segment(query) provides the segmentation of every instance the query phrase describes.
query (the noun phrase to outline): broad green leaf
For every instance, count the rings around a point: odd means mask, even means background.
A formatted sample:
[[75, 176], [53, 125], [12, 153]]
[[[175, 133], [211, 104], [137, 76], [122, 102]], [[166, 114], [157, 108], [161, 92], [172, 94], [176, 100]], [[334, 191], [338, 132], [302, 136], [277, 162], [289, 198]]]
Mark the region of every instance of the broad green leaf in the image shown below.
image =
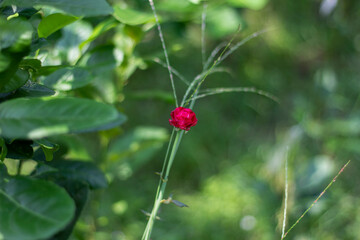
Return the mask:
[[34, 7], [48, 6], [53, 7], [76, 16], [85, 16], [89, 17], [90, 16], [107, 15], [112, 13], [113, 11], [110, 5], [104, 0], [60, 0], [62, 1], [56, 0], [5, 0], [3, 5], [15, 5], [19, 7], [31, 7], [36, 6]]
[[82, 87], [86, 85], [91, 82], [93, 78], [88, 70], [84, 69], [85, 68], [73, 67], [67, 67], [58, 70], [47, 76], [43, 79], [41, 81], [45, 86], [58, 90], [62, 91], [66, 91], [71, 90]]
[[77, 17], [70, 16], [63, 14], [59, 13], [55, 13], [43, 18], [39, 24], [38, 29], [38, 34], [40, 38], [46, 38], [53, 33], [78, 19]]
[[37, 59], [24, 59], [20, 62], [19, 67], [22, 69], [35, 71], [35, 72], [39, 70], [41, 67], [41, 61]]
[[179, 13], [186, 13], [193, 12], [197, 10], [199, 10], [198, 5], [194, 4], [189, 1], [168, 0], [166, 1], [161, 1], [157, 6], [157, 7], [159, 10], [172, 12]]
[[43, 85], [32, 82], [27, 82], [24, 86], [20, 88], [11, 96], [12, 98], [31, 97], [39, 97], [50, 96], [55, 94], [55, 91]]
[[62, 240], [69, 239], [69, 235], [70, 236], [77, 221], [80, 216], [83, 209], [87, 202], [88, 196], [90, 192], [88, 185], [87, 185], [82, 182], [69, 180], [67, 179], [55, 179], [55, 182], [59, 185], [66, 189], [66, 190], [71, 197], [74, 201], [76, 206], [75, 215], [71, 222], [67, 225], [65, 229], [63, 229], [51, 238], [53, 240]]
[[90, 43], [102, 34], [115, 27], [116, 25], [117, 27], [117, 21], [112, 18], [109, 19], [104, 21], [98, 24], [94, 29], [90, 37], [79, 45], [80, 49], [81, 49], [86, 45]]
[[81, 161], [65, 160], [54, 160], [54, 161], [39, 165], [40, 170], [46, 165], [52, 168], [57, 169], [57, 171], [49, 171], [39, 175], [39, 174], [35, 173], [37, 177], [48, 179], [66, 179], [69, 181], [76, 181], [84, 183], [88, 185], [92, 189], [104, 188], [107, 187], [107, 182], [104, 175], [95, 165], [90, 162]]
[[77, 132], [87, 132], [111, 128], [121, 124], [126, 120], [126, 117], [120, 113], [112, 106], [91, 100], [86, 99], [68, 98], [59, 98], [45, 97], [43, 98], [32, 98], [28, 99], [22, 98], [11, 100], [0, 104], [0, 135], [9, 138], [26, 138], [37, 139], [54, 135]]
[[268, 1], [269, 0], [227, 0], [227, 2], [233, 6], [237, 7], [241, 7], [248, 8], [254, 10], [259, 10], [263, 8], [264, 8]]
[[0, 192], [0, 200], [1, 204], [0, 213], [0, 232], [6, 240], [25, 240], [44, 239], [49, 237], [66, 226], [73, 217], [75, 208], [73, 200], [68, 195], [65, 190], [50, 182], [22, 177], [16, 177], [5, 183]]
[[0, 88], [0, 93], [6, 93], [11, 92], [23, 86], [27, 81], [29, 77], [29, 75], [27, 71], [21, 70], [19, 69], [11, 79], [7, 83], [1, 90]]
[[122, 8], [118, 6], [115, 6], [113, 16], [119, 21], [126, 24], [131, 25], [136, 25], [143, 24], [148, 22], [155, 21], [153, 14], [141, 12], [132, 9], [126, 8]]
[[[89, 185], [86, 181], [86, 179], [82, 178], [76, 174], [70, 173], [65, 169], [57, 169], [48, 165], [53, 163], [44, 164], [40, 163], [37, 167], [33, 174], [37, 178], [45, 179], [54, 182], [64, 188], [65, 188], [68, 193], [74, 201], [76, 206], [75, 215], [71, 222], [67, 226], [66, 228], [56, 234], [56, 235], [50, 238], [53, 240], [57, 240], [68, 239], [80, 215], [82, 210], [86, 203], [89, 193]], [[90, 175], [86, 175], [87, 179], [91, 179], [96, 178], [96, 174], [95, 176], [91, 175], [94, 173], [86, 170], [86, 168], [82, 168]], [[99, 172], [95, 172], [95, 174], [102, 173], [96, 169]], [[105, 178], [103, 181], [106, 183]], [[96, 166], [90, 166], [94, 168]], [[61, 159], [60, 165], [62, 161]], [[80, 170], [79, 168], [76, 169]]]
[[19, 18], [15, 18], [8, 21], [0, 17], [0, 49], [11, 48], [12, 51], [17, 52], [22, 51], [26, 46], [30, 45], [33, 29], [30, 23]]
[[30, 49], [29, 47], [31, 43], [33, 29], [30, 23], [19, 18], [12, 19], [8, 21], [0, 17], [0, 70], [0, 92], [13, 77], [18, 69], [19, 64], [23, 57], [27, 55]]
[[88, 21], [79, 20], [69, 25], [64, 27], [61, 32], [61, 38], [57, 42], [55, 48], [50, 51], [51, 56], [48, 56], [44, 61], [44, 65], [52, 65], [56, 62], [61, 62], [66, 63], [72, 65], [77, 65], [78, 61], [83, 54], [85, 49], [80, 49], [79, 46], [82, 42], [86, 40], [91, 36], [93, 29], [92, 25]]
[[67, 65], [56, 65], [54, 66], [43, 66], [37, 71], [35, 76], [37, 77], [42, 76], [47, 76], [51, 74], [60, 69], [68, 67]]

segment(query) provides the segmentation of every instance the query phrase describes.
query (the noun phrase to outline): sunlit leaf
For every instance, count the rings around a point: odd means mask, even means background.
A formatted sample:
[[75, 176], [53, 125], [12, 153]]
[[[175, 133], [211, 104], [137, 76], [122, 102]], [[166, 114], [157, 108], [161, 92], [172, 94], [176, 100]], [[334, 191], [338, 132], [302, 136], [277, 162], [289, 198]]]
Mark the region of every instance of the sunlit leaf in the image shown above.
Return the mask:
[[113, 16], [119, 21], [126, 24], [131, 25], [137, 25], [146, 23], [155, 20], [153, 14], [147, 13], [142, 12], [127, 8], [122, 8], [118, 6], [115, 6]]
[[79, 18], [59, 13], [55, 13], [48, 16], [42, 19], [38, 26], [38, 34], [40, 38], [46, 38], [53, 33], [67, 25], [77, 20]]
[[27, 99], [21, 98], [8, 101], [0, 104], [0, 135], [10, 138], [29, 138], [36, 139], [54, 135], [75, 132], [83, 132], [94, 131], [102, 129], [107, 129], [122, 124], [127, 118], [111, 106], [91, 100], [71, 98], [52, 98], [46, 97], [44, 98], [33, 98]]
[[8, 21], [2, 18], [0, 18], [0, 58], [0, 91], [2, 91], [7, 84], [11, 81], [18, 69], [19, 64], [23, 57], [27, 55], [30, 49], [29, 46], [31, 43], [33, 29], [30, 23], [19, 18], [12, 19]]
[[19, 18], [15, 18], [8, 21], [2, 18], [0, 18], [0, 49], [11, 47], [12, 51], [16, 51], [17, 52], [22, 51], [24, 47], [30, 45], [33, 29], [30, 23]]
[[45, 86], [58, 90], [65, 91], [72, 90], [86, 85], [91, 82], [93, 78], [88, 70], [84, 68], [74, 67], [67, 67], [58, 70], [54, 72], [47, 76], [43, 79], [41, 81]]
[[104, 21], [98, 24], [94, 29], [90, 37], [79, 45], [80, 48], [82, 49], [85, 45], [90, 43], [93, 41], [102, 34], [108, 31], [116, 26], [117, 24], [116, 20], [115, 20], [112, 18], [109, 19]]
[[56, 8], [76, 16], [91, 16], [106, 15], [111, 14], [113, 10], [109, 4], [104, 0], [60, 0], [62, 1], [56, 0], [5, 0], [3, 5], [15, 5], [19, 7], [31, 7], [48, 6]]
[[269, 0], [227, 0], [228, 3], [236, 7], [241, 7], [248, 8], [254, 10], [259, 10], [263, 8], [264, 8], [268, 1]]

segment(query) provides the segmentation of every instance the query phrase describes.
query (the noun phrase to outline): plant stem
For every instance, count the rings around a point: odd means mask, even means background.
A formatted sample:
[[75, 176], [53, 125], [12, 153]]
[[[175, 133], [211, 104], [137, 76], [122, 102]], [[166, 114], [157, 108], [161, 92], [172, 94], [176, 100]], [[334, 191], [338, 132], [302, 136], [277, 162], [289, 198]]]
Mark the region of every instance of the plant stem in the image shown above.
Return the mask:
[[17, 175], [20, 175], [21, 173], [22, 166], [23, 162], [23, 160], [19, 160], [19, 162], [17, 168]]
[[159, 36], [161, 41], [164, 54], [169, 75], [173, 92], [174, 97], [176, 105], [177, 108], [179, 106], [178, 103], [175, 86], [172, 72], [168, 55], [166, 48], [165, 42], [161, 28], [153, 0], [149, 0], [149, 3], [153, 12], [154, 18], [155, 16], [156, 23], [158, 30]]
[[[157, 191], [153, 208], [146, 227], [142, 237], [142, 240], [149, 240], [151, 235], [155, 220], [160, 206], [163, 199], [171, 167], [175, 158], [177, 150], [181, 141], [184, 131], [178, 131], [173, 142], [170, 141], [169, 144], [168, 151], [166, 155], [164, 163], [166, 163], [166, 167], [164, 164], [163, 168]], [[172, 147], [169, 159], [167, 159], [169, 150], [171, 145], [172, 143]]]

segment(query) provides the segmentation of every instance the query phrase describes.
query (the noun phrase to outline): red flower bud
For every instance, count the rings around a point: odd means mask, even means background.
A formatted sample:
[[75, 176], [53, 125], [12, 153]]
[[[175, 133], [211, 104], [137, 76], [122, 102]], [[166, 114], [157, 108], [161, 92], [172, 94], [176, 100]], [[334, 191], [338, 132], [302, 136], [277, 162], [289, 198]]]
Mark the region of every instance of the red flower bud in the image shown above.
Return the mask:
[[191, 127], [196, 125], [198, 120], [197, 119], [195, 113], [190, 109], [182, 107], [177, 107], [176, 109], [171, 112], [171, 119], [169, 119], [169, 124], [177, 128], [187, 131], [189, 131]]

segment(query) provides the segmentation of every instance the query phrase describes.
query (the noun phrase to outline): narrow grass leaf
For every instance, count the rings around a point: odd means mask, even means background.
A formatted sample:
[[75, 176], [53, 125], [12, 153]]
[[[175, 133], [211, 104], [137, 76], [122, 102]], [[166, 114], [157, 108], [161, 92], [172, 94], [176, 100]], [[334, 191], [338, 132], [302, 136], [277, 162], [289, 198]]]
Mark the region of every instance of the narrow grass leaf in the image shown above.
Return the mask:
[[195, 96], [189, 100], [196, 99], [198, 99], [213, 95], [224, 93], [241, 92], [250, 93], [254, 93], [268, 98], [278, 103], [279, 103], [279, 99], [273, 95], [265, 91], [257, 89], [253, 87], [239, 87], [235, 88], [223, 88], [205, 89], [200, 92], [202, 93], [197, 96]]

